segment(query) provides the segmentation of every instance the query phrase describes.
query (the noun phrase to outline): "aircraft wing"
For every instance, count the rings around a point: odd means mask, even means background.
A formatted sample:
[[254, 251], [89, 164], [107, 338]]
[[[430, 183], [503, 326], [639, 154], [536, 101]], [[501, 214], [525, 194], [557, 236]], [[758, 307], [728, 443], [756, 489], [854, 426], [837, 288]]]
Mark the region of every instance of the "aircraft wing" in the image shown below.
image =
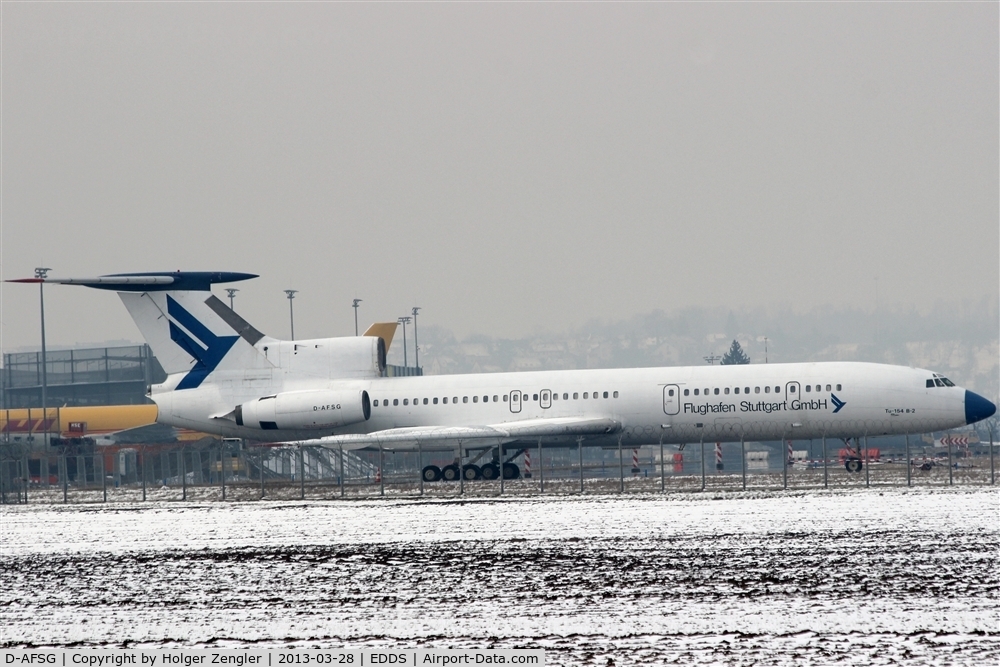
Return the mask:
[[337, 435], [314, 439], [288, 442], [283, 444], [302, 446], [322, 446], [349, 450], [381, 446], [388, 449], [409, 449], [419, 444], [448, 445], [494, 445], [518, 440], [560, 437], [584, 437], [616, 433], [622, 427], [616, 420], [604, 418], [554, 418], [550, 419], [535, 419], [490, 425], [452, 426], [426, 426], [389, 429], [365, 434]]

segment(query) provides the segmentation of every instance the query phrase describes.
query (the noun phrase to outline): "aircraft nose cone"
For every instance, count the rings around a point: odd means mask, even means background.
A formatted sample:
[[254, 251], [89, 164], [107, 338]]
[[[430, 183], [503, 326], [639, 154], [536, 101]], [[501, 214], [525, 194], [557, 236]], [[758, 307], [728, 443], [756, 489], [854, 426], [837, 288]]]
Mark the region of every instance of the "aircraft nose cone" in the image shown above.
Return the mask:
[[988, 418], [995, 414], [997, 408], [992, 402], [973, 392], [966, 390], [965, 395], [965, 412], [967, 424], [971, 424]]

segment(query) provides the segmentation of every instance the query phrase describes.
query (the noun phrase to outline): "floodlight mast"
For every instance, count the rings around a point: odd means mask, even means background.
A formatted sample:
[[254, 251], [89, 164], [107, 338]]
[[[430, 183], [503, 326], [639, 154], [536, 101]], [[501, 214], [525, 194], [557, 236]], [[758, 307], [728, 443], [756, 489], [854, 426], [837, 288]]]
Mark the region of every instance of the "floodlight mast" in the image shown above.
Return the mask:
[[295, 341], [294, 326], [293, 301], [298, 290], [290, 290], [284, 290], [289, 302], [290, 314], [290, 320], [291, 340]]
[[48, 445], [47, 400], [47, 362], [45, 329], [44, 308], [44, 281], [47, 277], [47, 273], [52, 269], [45, 267], [37, 267], [35, 270], [35, 278], [39, 280], [40, 296], [40, 321], [41, 343], [42, 391], [41, 401], [42, 413], [43, 441], [46, 449]]
[[355, 336], [359, 336], [358, 317], [358, 311], [359, 305], [363, 300], [356, 297], [353, 301], [352, 306], [354, 310], [355, 328]]
[[230, 306], [231, 310], [234, 310], [234, 300], [235, 294], [240, 290], [237, 288], [225, 288], [230, 301]]
[[408, 316], [399, 317], [397, 321], [403, 326], [403, 340], [404, 362], [404, 368], [408, 367], [407, 356], [406, 331], [406, 324], [411, 321], [412, 318]]
[[415, 351], [415, 367], [419, 368], [419, 350], [417, 330], [417, 320], [418, 312], [422, 307], [413, 307], [412, 310], [413, 325], [414, 329]]

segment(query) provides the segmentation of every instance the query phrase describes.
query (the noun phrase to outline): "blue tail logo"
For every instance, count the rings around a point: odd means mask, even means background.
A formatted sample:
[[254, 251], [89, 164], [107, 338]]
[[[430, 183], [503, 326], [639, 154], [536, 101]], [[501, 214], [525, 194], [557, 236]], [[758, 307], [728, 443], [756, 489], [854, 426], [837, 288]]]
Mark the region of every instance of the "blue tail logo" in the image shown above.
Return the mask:
[[[213, 372], [235, 343], [240, 336], [217, 336], [206, 327], [171, 297], [167, 294], [167, 311], [169, 316], [184, 328], [179, 327], [173, 320], [169, 322], [170, 338], [195, 359], [196, 363], [177, 386], [177, 390], [198, 387], [209, 374]], [[191, 335], [199, 340], [194, 340]]]
[[833, 410], [833, 414], [838, 413], [846, 404], [846, 402], [839, 399], [836, 395], [831, 393], [831, 400], [836, 409]]

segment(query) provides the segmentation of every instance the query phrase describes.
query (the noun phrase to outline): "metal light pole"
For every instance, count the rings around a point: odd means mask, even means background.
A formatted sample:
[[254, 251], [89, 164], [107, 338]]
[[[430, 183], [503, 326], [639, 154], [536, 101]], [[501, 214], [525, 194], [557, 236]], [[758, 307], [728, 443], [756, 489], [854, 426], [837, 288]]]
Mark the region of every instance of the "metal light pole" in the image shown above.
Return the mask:
[[237, 288], [226, 288], [225, 291], [227, 292], [230, 302], [230, 306], [231, 310], [234, 310], [234, 295], [240, 290]]
[[290, 315], [291, 340], [295, 341], [294, 326], [293, 301], [294, 297], [298, 290], [284, 290], [285, 294], [286, 294], [289, 301]]
[[353, 301], [352, 306], [354, 310], [355, 328], [355, 335], [357, 336], [359, 335], [358, 320], [358, 309], [359, 305], [362, 301], [362, 299], [355, 298]]
[[714, 362], [723, 358], [718, 355], [711, 354], [702, 358], [710, 365], [714, 365]]
[[411, 317], [405, 316], [403, 317], [399, 317], [397, 321], [403, 326], [403, 340], [404, 362], [404, 367], [407, 367], [407, 355], [406, 332], [406, 324], [411, 321]]
[[48, 432], [47, 421], [47, 367], [46, 344], [44, 312], [44, 281], [50, 268], [39, 267], [35, 269], [35, 278], [39, 279], [40, 297], [40, 314], [41, 348], [42, 384], [42, 407], [43, 443], [47, 448], [48, 444], [47, 434]]
[[415, 367], [419, 368], [419, 349], [417, 331], [417, 319], [418, 311], [422, 308], [418, 307], [412, 307], [412, 314], [414, 330], [415, 350]]

